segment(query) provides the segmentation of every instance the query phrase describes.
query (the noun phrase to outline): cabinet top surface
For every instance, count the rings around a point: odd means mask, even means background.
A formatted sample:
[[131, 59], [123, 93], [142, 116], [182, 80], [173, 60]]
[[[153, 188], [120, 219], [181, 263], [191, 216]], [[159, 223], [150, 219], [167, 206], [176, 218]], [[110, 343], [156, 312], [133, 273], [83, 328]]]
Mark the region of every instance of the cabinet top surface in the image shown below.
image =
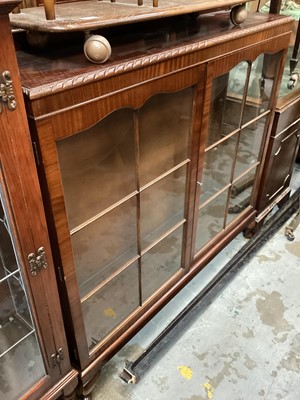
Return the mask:
[[[39, 52], [28, 49], [24, 41], [17, 53], [21, 78], [24, 93], [31, 99], [40, 97], [111, 76], [119, 74], [204, 49], [217, 46], [234, 39], [245, 38], [244, 47], [253, 43], [247, 43], [247, 36], [280, 26], [284, 28], [284, 32], [289, 32], [291, 18], [275, 15], [254, 13], [249, 15], [246, 21], [238, 27], [231, 25], [228, 12], [219, 12], [214, 14], [202, 15], [195, 19], [188, 16], [130, 25], [106, 30], [101, 32], [110, 42], [112, 46], [112, 55], [109, 61], [103, 64], [93, 64], [86, 59], [82, 51], [83, 37], [76, 33], [66, 38], [61, 34], [54, 34], [49, 47], [45, 50]], [[263, 40], [272, 37], [272, 33], [264, 36]]]

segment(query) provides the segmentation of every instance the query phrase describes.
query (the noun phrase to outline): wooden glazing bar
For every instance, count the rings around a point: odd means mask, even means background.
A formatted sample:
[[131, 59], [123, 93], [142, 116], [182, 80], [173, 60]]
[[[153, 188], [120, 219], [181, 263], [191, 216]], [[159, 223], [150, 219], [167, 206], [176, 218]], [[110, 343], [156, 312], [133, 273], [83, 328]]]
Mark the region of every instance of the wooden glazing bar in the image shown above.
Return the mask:
[[183, 219], [180, 221], [166, 232], [162, 235], [156, 240], [148, 246], [141, 252], [141, 256], [142, 256], [154, 247], [164, 239], [172, 233], [178, 228], [183, 225], [186, 221], [186, 219]]
[[142, 187], [140, 188], [140, 192], [144, 191], [145, 190], [151, 186], [158, 182], [172, 173], [181, 168], [181, 167], [190, 163], [190, 159], [186, 159], [186, 160], [182, 162], [174, 167], [168, 170], [168, 171], [154, 179]]
[[127, 262], [116, 271], [113, 273], [107, 278], [100, 283], [92, 290], [83, 297], [82, 296], [81, 303], [83, 303], [100, 290], [108, 283], [111, 281], [128, 267], [131, 265], [141, 257], [139, 255], [132, 258], [132, 259]]
[[114, 209], [128, 200], [132, 198], [138, 194], [137, 190], [129, 195], [117, 202], [112, 205], [104, 210], [100, 212], [93, 217], [89, 219], [83, 223], [74, 228], [70, 231], [70, 235], [72, 235], [81, 230], [90, 224], [94, 222], [101, 217]]

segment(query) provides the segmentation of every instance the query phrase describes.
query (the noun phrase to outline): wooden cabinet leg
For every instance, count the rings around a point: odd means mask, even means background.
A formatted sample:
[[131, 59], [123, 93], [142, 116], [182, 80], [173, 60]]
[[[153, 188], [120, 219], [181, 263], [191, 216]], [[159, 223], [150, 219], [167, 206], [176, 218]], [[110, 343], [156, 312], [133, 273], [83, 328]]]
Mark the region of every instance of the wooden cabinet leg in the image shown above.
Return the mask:
[[89, 381], [81, 385], [81, 386], [78, 391], [80, 393], [78, 393], [81, 400], [92, 400], [92, 392], [100, 375], [101, 371], [100, 369]]
[[244, 229], [243, 234], [245, 238], [250, 239], [257, 231], [262, 224], [263, 223], [257, 223], [254, 221], [253, 221]]
[[64, 387], [62, 396], [61, 396], [60, 400], [76, 400], [77, 398], [77, 393], [78, 379], [76, 379], [70, 384]]
[[61, 398], [61, 400], [75, 400], [77, 399], [76, 390], [76, 389], [74, 390], [70, 393], [66, 394], [64, 393]]

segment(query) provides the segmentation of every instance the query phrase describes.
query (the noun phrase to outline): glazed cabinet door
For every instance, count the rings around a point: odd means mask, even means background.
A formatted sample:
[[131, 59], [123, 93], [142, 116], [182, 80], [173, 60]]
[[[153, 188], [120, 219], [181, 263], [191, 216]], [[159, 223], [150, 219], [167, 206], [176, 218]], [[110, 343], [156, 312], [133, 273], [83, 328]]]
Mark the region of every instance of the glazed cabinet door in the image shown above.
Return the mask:
[[94, 357], [115, 343], [119, 337], [131, 328], [134, 322], [162, 296], [185, 273], [187, 245], [187, 222], [190, 217], [189, 206], [193, 196], [189, 190], [191, 180], [195, 181], [199, 128], [193, 119], [197, 109], [200, 114], [200, 100], [203, 88], [203, 68], [190, 68], [189, 73], [182, 72], [141, 84], [136, 88], [114, 93], [54, 116], [37, 127], [49, 191], [69, 300], [72, 305], [73, 322], [81, 365], [87, 365], [90, 357]]
[[[32, 307], [33, 302], [26, 284], [23, 268], [29, 268], [28, 263], [22, 263], [22, 257], [11, 210], [11, 206], [5, 189], [6, 183], [3, 176], [3, 171], [1, 167], [0, 176], [0, 336], [1, 386], [0, 390], [1, 398], [16, 399], [27, 397], [26, 392], [30, 392], [35, 385], [40, 385], [47, 377], [52, 369], [50, 354], [55, 353], [55, 345], [52, 339], [48, 343], [49, 359], [43, 359], [46, 355], [40, 345], [38, 325], [34, 320]], [[46, 266], [46, 259], [43, 255], [44, 266]], [[39, 397], [33, 394], [34, 399]]]
[[[63, 393], [63, 387], [68, 386], [67, 393], [73, 390], [77, 382], [76, 373], [71, 370], [62, 318], [45, 218], [28, 128], [10, 27], [7, 15], [0, 15], [1, 42], [0, 53], [0, 86], [1, 90], [0, 105], [0, 377], [0, 398], [9, 400], [26, 399], [35, 400], [57, 398]], [[5, 2], [1, 1], [0, 11], [6, 10]], [[13, 6], [13, 1], [6, 7]]]
[[[236, 55], [225, 58], [221, 63], [216, 61], [209, 64], [208, 69], [208, 87], [212, 88], [207, 91], [204, 112], [205, 113], [201, 139], [201, 152], [197, 183], [197, 198], [196, 202], [198, 215], [195, 219], [194, 234], [194, 248], [191, 256], [195, 258], [209, 248], [226, 237], [226, 232], [234, 232], [234, 226], [247, 220], [248, 216], [255, 210], [257, 191], [260, 175], [260, 169], [264, 156], [266, 139], [270, 120], [272, 101], [274, 94], [274, 75], [270, 78], [265, 70], [265, 58], [272, 49], [267, 47], [264, 53], [260, 47], [254, 47], [248, 51], [244, 51]], [[281, 57], [277, 55], [278, 68]]]

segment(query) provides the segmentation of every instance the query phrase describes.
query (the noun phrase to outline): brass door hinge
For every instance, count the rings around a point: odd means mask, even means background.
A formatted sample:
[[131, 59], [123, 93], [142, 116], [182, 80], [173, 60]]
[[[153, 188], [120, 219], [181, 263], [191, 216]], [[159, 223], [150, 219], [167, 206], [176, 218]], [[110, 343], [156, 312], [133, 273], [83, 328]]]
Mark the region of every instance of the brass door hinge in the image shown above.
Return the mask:
[[9, 71], [3, 71], [0, 77], [0, 114], [3, 110], [3, 108], [2, 103], [6, 104], [8, 109], [12, 111], [16, 109], [17, 105], [15, 98], [11, 77], [11, 75]]
[[56, 352], [51, 355], [52, 365], [54, 367], [58, 365], [63, 361], [64, 357], [63, 349], [61, 348], [59, 348]]
[[28, 255], [28, 259], [30, 267], [30, 270], [31, 274], [35, 276], [41, 270], [47, 268], [47, 260], [45, 251], [43, 247], [40, 247], [37, 252], [37, 254], [33, 253], [31, 253]]

